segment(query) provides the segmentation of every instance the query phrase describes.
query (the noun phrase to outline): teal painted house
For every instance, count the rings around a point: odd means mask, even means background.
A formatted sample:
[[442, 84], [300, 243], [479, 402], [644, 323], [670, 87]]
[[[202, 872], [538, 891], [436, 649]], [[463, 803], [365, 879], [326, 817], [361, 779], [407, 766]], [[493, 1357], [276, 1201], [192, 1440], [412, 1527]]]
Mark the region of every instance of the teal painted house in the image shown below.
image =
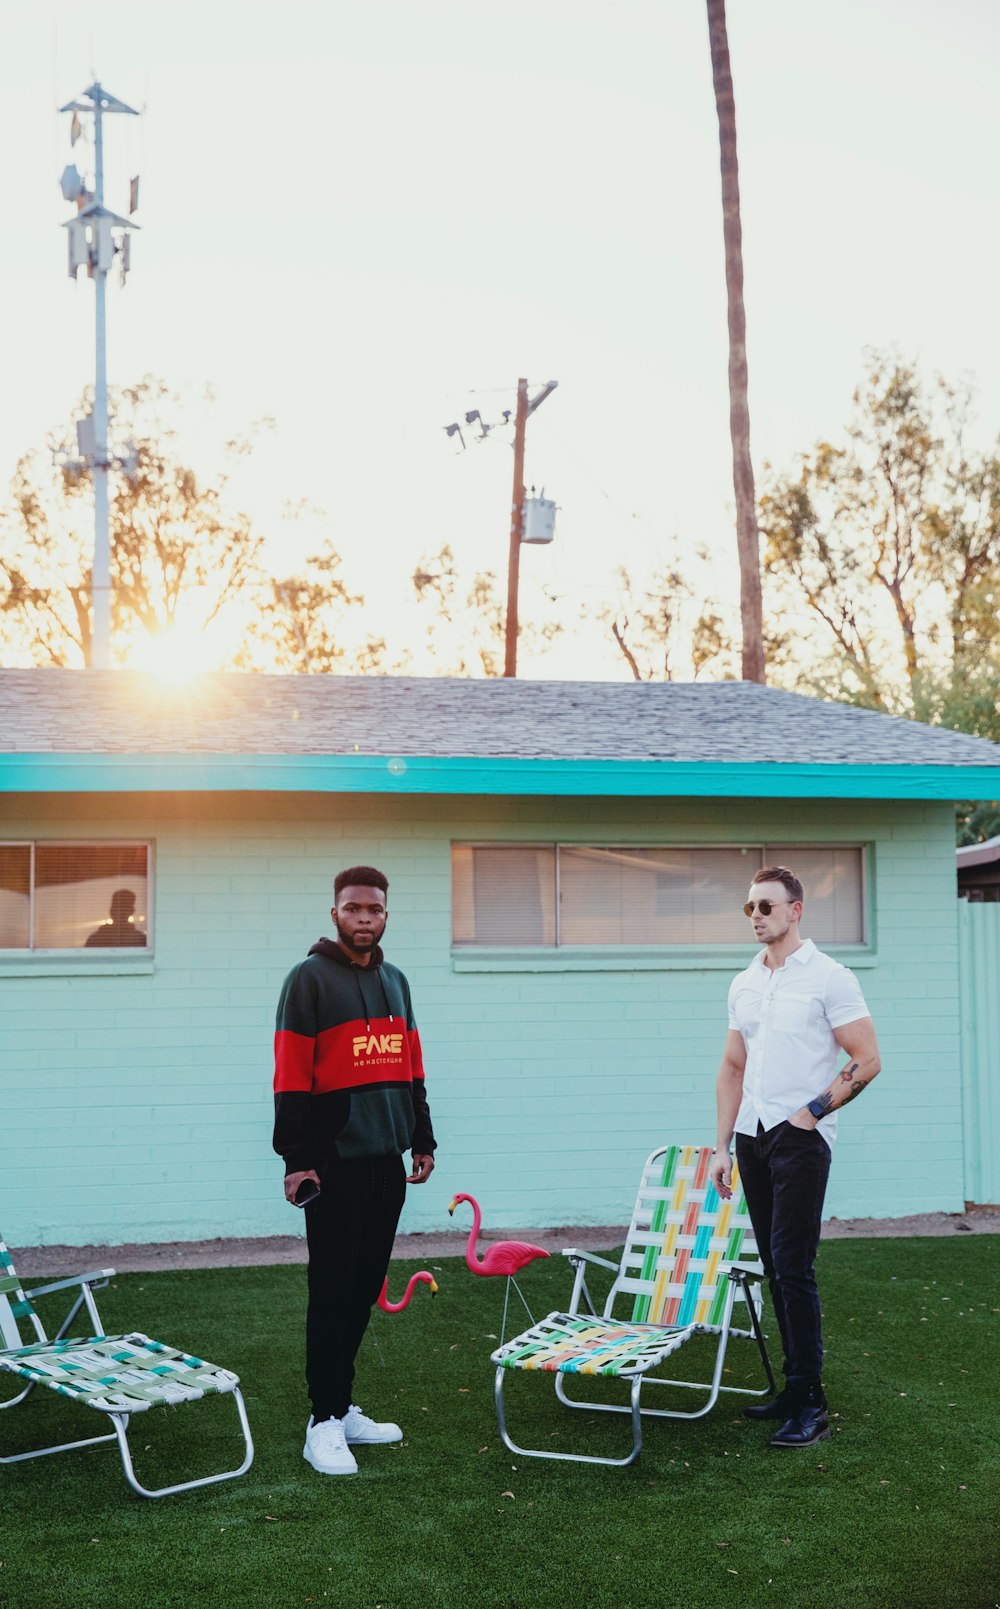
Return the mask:
[[5, 1165], [0, 1221], [11, 1244], [258, 1236], [302, 1227], [282, 1198], [279, 1160], [270, 1152], [272, 1016], [283, 975], [328, 926], [333, 876], [342, 865], [373, 860], [391, 879], [386, 952], [411, 978], [440, 1150], [436, 1175], [407, 1201], [405, 1228], [441, 1227], [452, 1192], [472, 1191], [495, 1227], [624, 1221], [642, 1158], [663, 1140], [711, 1141], [728, 980], [753, 954], [740, 908], [753, 870], [774, 858], [793, 865], [808, 888], [804, 931], [856, 969], [880, 1032], [884, 1074], [842, 1120], [827, 1209], [838, 1217], [962, 1209], [967, 1192], [953, 799], [1000, 793], [1000, 749], [982, 740], [747, 684], [574, 684], [365, 678], [212, 676], [171, 691], [131, 673], [0, 670], [0, 1069]]

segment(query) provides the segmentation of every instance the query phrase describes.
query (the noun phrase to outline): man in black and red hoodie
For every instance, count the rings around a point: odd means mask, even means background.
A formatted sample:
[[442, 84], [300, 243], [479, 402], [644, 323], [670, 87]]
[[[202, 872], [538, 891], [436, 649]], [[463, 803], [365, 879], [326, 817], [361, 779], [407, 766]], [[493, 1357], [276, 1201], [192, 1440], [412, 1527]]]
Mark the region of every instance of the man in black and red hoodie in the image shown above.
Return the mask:
[[[285, 1162], [285, 1198], [298, 1204], [307, 1200], [308, 1286], [306, 1377], [312, 1408], [303, 1455], [320, 1473], [347, 1474], [358, 1470], [350, 1446], [401, 1440], [398, 1425], [373, 1421], [351, 1402], [355, 1359], [386, 1273], [407, 1183], [422, 1184], [433, 1170], [435, 1144], [426, 1097], [420, 1045], [406, 976], [384, 960], [379, 941], [386, 925], [388, 880], [374, 867], [358, 866], [339, 872], [334, 885], [336, 942], [322, 937], [285, 979], [278, 1007], [275, 1040], [275, 1149]], [[412, 1152], [412, 1170], [407, 1176], [401, 1153]]]

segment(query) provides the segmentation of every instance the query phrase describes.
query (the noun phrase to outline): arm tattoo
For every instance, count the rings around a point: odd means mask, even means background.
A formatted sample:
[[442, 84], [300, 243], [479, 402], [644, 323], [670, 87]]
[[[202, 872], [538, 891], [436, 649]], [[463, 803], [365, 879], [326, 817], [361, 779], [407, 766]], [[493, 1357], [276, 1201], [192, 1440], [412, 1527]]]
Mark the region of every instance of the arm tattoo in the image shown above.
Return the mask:
[[[860, 1063], [856, 1060], [851, 1060], [842, 1070], [836, 1079], [834, 1088], [823, 1092], [813, 1100], [807, 1103], [809, 1111], [820, 1121], [833, 1111], [855, 1099], [867, 1086], [868, 1080], [855, 1076], [859, 1073]], [[847, 1085], [848, 1089], [835, 1109], [834, 1102], [835, 1088], [839, 1084]]]
[[853, 1060], [842, 1069], [839, 1075], [840, 1081], [850, 1086], [848, 1093], [845, 1095], [841, 1105], [845, 1105], [857, 1097], [867, 1086], [867, 1080], [856, 1079], [854, 1075], [858, 1072], [858, 1062]]

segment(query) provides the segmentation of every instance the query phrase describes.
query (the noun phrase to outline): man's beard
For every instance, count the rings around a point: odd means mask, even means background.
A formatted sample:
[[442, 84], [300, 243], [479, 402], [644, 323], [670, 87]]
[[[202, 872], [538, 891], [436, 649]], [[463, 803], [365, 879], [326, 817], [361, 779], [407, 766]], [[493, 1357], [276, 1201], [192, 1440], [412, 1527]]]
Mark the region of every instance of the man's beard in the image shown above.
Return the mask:
[[378, 935], [370, 931], [362, 936], [369, 941], [359, 946], [356, 941], [358, 935], [351, 936], [342, 930], [336, 916], [333, 917], [334, 924], [340, 940], [349, 950], [358, 955], [371, 955], [378, 942]]

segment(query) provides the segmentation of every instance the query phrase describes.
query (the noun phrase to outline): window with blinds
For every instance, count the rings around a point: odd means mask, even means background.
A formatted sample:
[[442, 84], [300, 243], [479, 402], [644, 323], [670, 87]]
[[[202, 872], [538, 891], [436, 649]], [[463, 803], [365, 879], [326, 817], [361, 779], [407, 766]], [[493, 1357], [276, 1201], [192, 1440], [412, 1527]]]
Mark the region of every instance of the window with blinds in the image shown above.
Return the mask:
[[0, 951], [135, 949], [150, 946], [149, 877], [150, 847], [147, 843], [62, 843], [40, 842], [0, 842]]
[[803, 882], [806, 891], [804, 929], [817, 943], [829, 946], [858, 945], [866, 941], [865, 852], [863, 846], [625, 847], [570, 845], [452, 845], [454, 946], [608, 946], [735, 945], [754, 941], [742, 908], [753, 873], [768, 864], [789, 865]]

